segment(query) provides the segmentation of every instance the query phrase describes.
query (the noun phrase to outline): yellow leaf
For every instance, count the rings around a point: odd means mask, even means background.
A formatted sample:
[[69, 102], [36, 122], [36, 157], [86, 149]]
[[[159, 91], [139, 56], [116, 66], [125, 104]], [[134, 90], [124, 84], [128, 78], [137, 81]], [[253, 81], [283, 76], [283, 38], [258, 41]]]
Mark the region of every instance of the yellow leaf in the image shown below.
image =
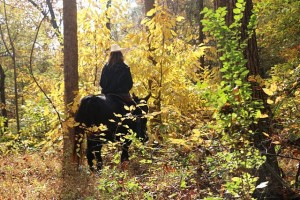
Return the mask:
[[183, 16], [178, 16], [176, 19], [176, 21], [180, 22], [185, 19]]
[[278, 145], [281, 143], [278, 141], [275, 141], [271, 143]]
[[256, 82], [256, 80], [254, 76], [252, 75], [251, 74], [248, 78], [248, 81], [251, 82]]
[[141, 23], [142, 24], [144, 24], [148, 22], [150, 20], [146, 18], [142, 20]]
[[262, 114], [258, 117], [261, 118], [267, 118], [269, 116], [266, 114]]
[[183, 139], [179, 139], [171, 138], [169, 139], [172, 144], [183, 145], [183, 146], [187, 146], [186, 141]]
[[284, 98], [280, 96], [276, 98], [275, 102], [276, 104], [282, 100]]
[[122, 116], [123, 115], [114, 113], [115, 116], [121, 118]]
[[269, 134], [268, 134], [264, 132], [263, 133], [264, 135], [268, 137], [269, 137]]
[[267, 99], [267, 103], [270, 104], [274, 104], [274, 101], [270, 99]]
[[147, 16], [150, 17], [156, 12], [156, 9], [154, 8], [152, 9], [151, 10], [147, 12]]
[[269, 89], [265, 88], [263, 88], [263, 91], [269, 96], [271, 96], [275, 93]]
[[273, 85], [272, 83], [270, 89], [273, 93], [274, 92], [277, 90], [277, 86], [274, 82]]
[[199, 129], [193, 129], [193, 133], [195, 133], [193, 135], [198, 137], [202, 134], [201, 133]]

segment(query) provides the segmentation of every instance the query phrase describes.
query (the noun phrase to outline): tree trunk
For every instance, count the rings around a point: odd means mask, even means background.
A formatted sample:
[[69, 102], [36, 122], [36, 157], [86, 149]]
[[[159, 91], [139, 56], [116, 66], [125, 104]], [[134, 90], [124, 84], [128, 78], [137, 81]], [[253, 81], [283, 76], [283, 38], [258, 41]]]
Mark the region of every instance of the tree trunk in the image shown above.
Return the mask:
[[[275, 150], [274, 146], [268, 138], [266, 138], [262, 132], [271, 133], [271, 120], [272, 113], [266, 101], [267, 100], [266, 96], [261, 88], [255, 83], [251, 82], [252, 88], [252, 95], [253, 99], [262, 101], [265, 107], [264, 112], [267, 112], [270, 118], [259, 120], [258, 124], [250, 126], [251, 128], [256, 134], [254, 138], [254, 144], [260, 151], [264, 155], [266, 155], [266, 161], [261, 167], [258, 172], [259, 174], [259, 178], [258, 183], [268, 181], [268, 187], [264, 189], [263, 193], [259, 194], [257, 190], [255, 193], [256, 197], [263, 198], [282, 198], [281, 193], [283, 189], [280, 179], [280, 174], [279, 165], [277, 159], [275, 155]], [[246, 4], [244, 14], [242, 21], [241, 34], [241, 41], [247, 40], [247, 46], [244, 51], [244, 55], [247, 60], [246, 66], [249, 71], [249, 75], [260, 75], [257, 44], [255, 30], [249, 39], [247, 31], [247, 26], [249, 23], [250, 18], [252, 14], [253, 5], [252, 0], [246, 0]], [[226, 24], [229, 25], [233, 22], [233, 10], [235, 7], [236, 0], [215, 0], [214, 2], [215, 10], [219, 7], [227, 7], [228, 12], [226, 16]]]
[[[252, 95], [253, 99], [261, 100], [264, 105], [264, 110], [269, 116], [268, 118], [259, 120], [258, 124], [253, 125], [252, 129], [257, 133], [254, 139], [254, 143], [257, 148], [266, 156], [266, 160], [259, 170], [259, 178], [258, 183], [269, 181], [268, 186], [263, 192], [263, 194], [259, 194], [258, 191], [254, 191], [257, 197], [272, 198], [282, 198], [283, 187], [281, 181], [279, 164], [276, 155], [275, 146], [271, 143], [270, 139], [264, 136], [263, 132], [272, 133], [271, 127], [272, 119], [273, 115], [269, 105], [267, 103], [267, 97], [263, 90], [256, 84], [258, 83], [251, 82], [252, 88]], [[249, 71], [249, 75], [258, 76], [256, 75], [262, 76], [259, 65], [259, 60], [256, 36], [255, 30], [252, 34], [250, 38], [247, 32], [247, 25], [249, 24], [250, 18], [252, 14], [253, 4], [252, 0], [246, 0], [246, 4], [244, 14], [242, 21], [241, 38], [242, 40], [246, 40], [248, 37], [247, 43], [247, 47], [244, 52], [244, 55], [247, 60], [247, 68]]]
[[155, 0], [144, 0], [145, 14], [146, 16], [147, 12], [149, 12], [152, 8], [153, 10], [154, 6]]
[[227, 7], [227, 10], [228, 12], [226, 16], [226, 24], [229, 25], [233, 22], [233, 10], [235, 6], [236, 0], [215, 0], [214, 3], [214, 8], [216, 9], [220, 7]]
[[[111, 31], [111, 21], [110, 17], [106, 14], [107, 21], [106, 26], [107, 29]], [[107, 10], [111, 8], [111, 0], [108, 0], [106, 7]]]
[[7, 52], [8, 52], [12, 60], [13, 64], [14, 83], [14, 89], [15, 109], [17, 133], [20, 133], [20, 128], [19, 109], [18, 102], [19, 98], [18, 96], [17, 77], [17, 70], [16, 53], [14, 43], [12, 36], [10, 32], [10, 29], [8, 25], [8, 22], [6, 8], [6, 2], [5, 0], [3, 1], [4, 7], [4, 12], [5, 24], [7, 32], [7, 34], [9, 38], [9, 43], [11, 47], [11, 52], [8, 46], [4, 40], [2, 29], [1, 30], [2, 39]]
[[1, 102], [0, 100], [1, 115], [4, 119], [5, 118], [4, 126], [5, 130], [8, 126], [8, 119], [6, 107], [5, 89], [5, 74], [2, 66], [0, 63], [0, 98]]
[[78, 157], [73, 155], [73, 150], [75, 143], [75, 135], [74, 128], [70, 124], [71, 120], [74, 116], [71, 107], [78, 92], [78, 51], [77, 28], [77, 11], [76, 0], [63, 0], [63, 14], [64, 36], [64, 86], [65, 84], [64, 94], [65, 110], [67, 117], [66, 122], [67, 122], [63, 130], [64, 137], [63, 152], [63, 167], [62, 171], [63, 177], [63, 187], [61, 197], [61, 199], [79, 199], [79, 190], [76, 189], [83, 183], [78, 184], [76, 180], [78, 176], [76, 172], [77, 168], [77, 160], [73, 159]]
[[[202, 30], [203, 30], [203, 26], [202, 26], [201, 22], [203, 18], [203, 14], [199, 13], [202, 11], [203, 11], [204, 7], [204, 0], [197, 0], [196, 3], [197, 9], [195, 10], [197, 10], [196, 14], [197, 22], [199, 22], [198, 27], [198, 31], [199, 31], [198, 35], [198, 39], [199, 43], [200, 44], [204, 42], [204, 34]], [[199, 60], [200, 64], [201, 67], [203, 68], [205, 64], [205, 59], [204, 55], [202, 56], [201, 56]], [[202, 71], [201, 69], [200, 71]]]

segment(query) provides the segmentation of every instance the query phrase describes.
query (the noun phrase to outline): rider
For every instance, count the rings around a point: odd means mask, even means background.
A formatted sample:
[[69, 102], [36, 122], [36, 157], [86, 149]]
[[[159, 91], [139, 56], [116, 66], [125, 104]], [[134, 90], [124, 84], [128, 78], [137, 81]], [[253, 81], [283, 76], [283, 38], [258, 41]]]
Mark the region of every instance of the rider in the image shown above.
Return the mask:
[[123, 48], [120, 48], [120, 46], [114, 43], [111, 47], [110, 55], [107, 63], [103, 67], [100, 79], [100, 85], [102, 89], [102, 93], [106, 95], [114, 95], [119, 97], [128, 104], [132, 102], [132, 99], [129, 92], [133, 86], [133, 82], [131, 72], [129, 66], [124, 63], [124, 57], [122, 53]]

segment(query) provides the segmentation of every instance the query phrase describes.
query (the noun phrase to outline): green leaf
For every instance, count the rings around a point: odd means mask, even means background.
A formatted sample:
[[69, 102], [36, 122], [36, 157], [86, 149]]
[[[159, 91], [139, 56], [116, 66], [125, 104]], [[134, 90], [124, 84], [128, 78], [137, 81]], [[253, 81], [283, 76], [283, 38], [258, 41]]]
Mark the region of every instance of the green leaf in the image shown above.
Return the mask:
[[244, 6], [240, 3], [236, 3], [236, 7], [238, 8], [242, 8]]
[[237, 8], [235, 8], [234, 10], [233, 8], [233, 13], [236, 14], [240, 14], [241, 13], [241, 9]]
[[242, 85], [242, 81], [240, 80], [236, 80], [235, 83], [237, 86], [241, 86]]
[[187, 186], [186, 185], [186, 181], [183, 179], [182, 178], [180, 185], [181, 188], [186, 188]]

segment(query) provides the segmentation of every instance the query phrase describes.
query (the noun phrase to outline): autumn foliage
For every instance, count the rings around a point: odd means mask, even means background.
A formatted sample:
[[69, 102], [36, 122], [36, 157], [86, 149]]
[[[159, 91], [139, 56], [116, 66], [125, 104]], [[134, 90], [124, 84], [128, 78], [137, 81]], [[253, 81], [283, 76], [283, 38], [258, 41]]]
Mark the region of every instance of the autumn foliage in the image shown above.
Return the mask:
[[[260, 76], [248, 76], [249, 70], [245, 68], [246, 60], [243, 55], [247, 41], [240, 41], [240, 21], [243, 17], [244, 1], [238, 0], [234, 12], [234, 24], [228, 27], [225, 22], [226, 9], [213, 10], [213, 1], [203, 1], [206, 8], [202, 11], [195, 9], [195, 2], [190, 0], [178, 1], [161, 0], [156, 2], [153, 9], [144, 15], [143, 8], [143, 1], [132, 1], [112, 0], [110, 6], [107, 0], [78, 0], [78, 22], [79, 70], [79, 92], [71, 109], [75, 112], [82, 97], [87, 95], [100, 93], [99, 80], [101, 70], [107, 60], [110, 44], [117, 43], [126, 49], [125, 60], [133, 75], [134, 85], [131, 92], [143, 97], [152, 92], [149, 100], [150, 112], [147, 116], [150, 141], [144, 145], [134, 139], [130, 151], [130, 163], [119, 163], [119, 144], [107, 144], [103, 150], [105, 166], [100, 174], [94, 174], [89, 171], [84, 157], [78, 179], [85, 184], [73, 186], [81, 195], [77, 199], [186, 199], [217, 199], [232, 198], [251, 199], [253, 191], [257, 189], [263, 191], [269, 181], [259, 182], [257, 171], [266, 158], [255, 146], [253, 138], [256, 134], [250, 127], [262, 119], [269, 118], [273, 120], [267, 132], [263, 132], [265, 140], [274, 145], [281, 172], [279, 178], [283, 186], [281, 193], [285, 198], [299, 194], [300, 158], [300, 123], [299, 119], [300, 91], [299, 17], [300, 7], [299, 1], [253, 0], [255, 11], [247, 30], [256, 30], [260, 64]], [[64, 127], [75, 125], [73, 120], [65, 120], [62, 40], [60, 21], [63, 6], [57, 1], [51, 1], [58, 28], [54, 25], [49, 5], [42, 1], [15, 1], [7, 0], [0, 2], [0, 65], [4, 75], [1, 72], [0, 99], [0, 199], [58, 199], [61, 186], [61, 165]], [[253, 82], [266, 96], [269, 112], [265, 113], [263, 102], [252, 98], [252, 88]], [[200, 30], [204, 32], [203, 44], [200, 40]], [[199, 21], [199, 12], [204, 20]]]

